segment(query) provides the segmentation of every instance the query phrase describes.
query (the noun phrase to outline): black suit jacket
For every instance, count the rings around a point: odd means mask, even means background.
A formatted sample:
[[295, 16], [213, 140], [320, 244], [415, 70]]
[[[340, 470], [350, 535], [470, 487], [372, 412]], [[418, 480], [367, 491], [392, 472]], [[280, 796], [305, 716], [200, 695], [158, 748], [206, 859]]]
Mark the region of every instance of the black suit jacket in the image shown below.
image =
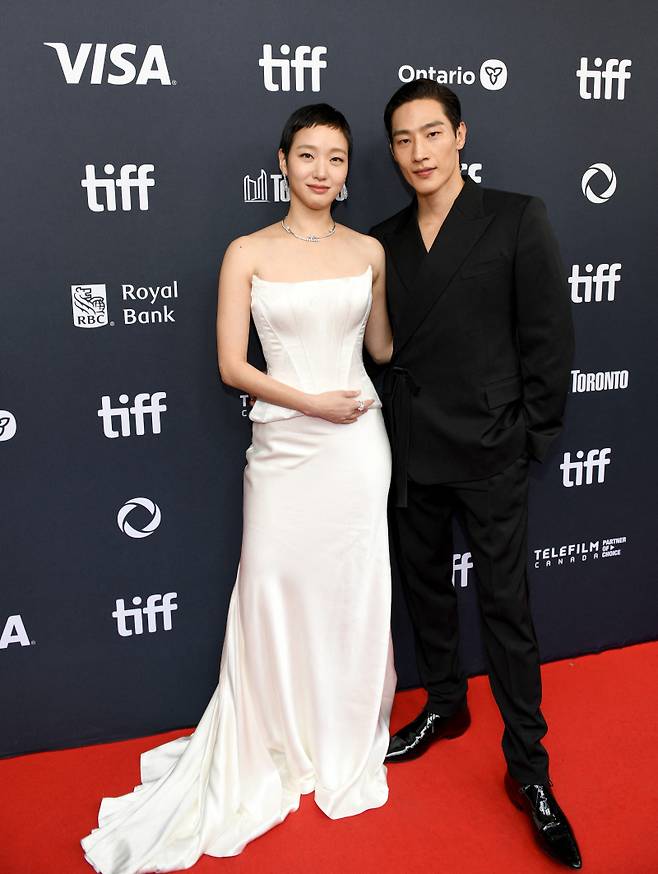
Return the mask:
[[482, 479], [502, 470], [526, 451], [541, 461], [561, 428], [573, 354], [573, 331], [568, 286], [556, 241], [550, 227], [543, 202], [535, 197], [483, 188], [467, 179], [428, 254], [418, 227], [416, 202], [370, 230], [386, 250], [388, 307], [394, 335], [394, 355], [384, 380], [383, 402], [393, 446], [396, 503], [405, 506], [407, 475], [423, 483]]

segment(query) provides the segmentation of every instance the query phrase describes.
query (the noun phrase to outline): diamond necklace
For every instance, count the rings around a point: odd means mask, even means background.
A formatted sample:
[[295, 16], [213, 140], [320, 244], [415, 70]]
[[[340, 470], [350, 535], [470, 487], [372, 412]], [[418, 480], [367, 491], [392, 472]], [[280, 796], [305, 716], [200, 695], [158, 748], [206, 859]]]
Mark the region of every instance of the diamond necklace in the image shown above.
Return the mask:
[[281, 224], [284, 230], [290, 235], [301, 241], [310, 242], [314, 242], [314, 243], [331, 236], [336, 232], [336, 223], [334, 222], [330, 230], [326, 233], [319, 236], [315, 234], [303, 235], [299, 235], [294, 232], [290, 226], [286, 224], [285, 219], [281, 219]]

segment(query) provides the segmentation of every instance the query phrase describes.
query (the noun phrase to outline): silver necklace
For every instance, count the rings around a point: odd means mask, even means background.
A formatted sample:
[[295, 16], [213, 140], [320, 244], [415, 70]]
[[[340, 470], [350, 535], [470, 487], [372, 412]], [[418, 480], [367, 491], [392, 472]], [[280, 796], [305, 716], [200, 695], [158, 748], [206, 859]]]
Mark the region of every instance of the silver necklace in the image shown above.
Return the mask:
[[285, 219], [281, 219], [281, 224], [284, 230], [290, 235], [301, 241], [310, 242], [314, 243], [331, 236], [336, 232], [336, 224], [334, 222], [330, 230], [326, 233], [319, 236], [314, 234], [304, 235], [299, 235], [294, 232], [290, 226], [286, 224]]

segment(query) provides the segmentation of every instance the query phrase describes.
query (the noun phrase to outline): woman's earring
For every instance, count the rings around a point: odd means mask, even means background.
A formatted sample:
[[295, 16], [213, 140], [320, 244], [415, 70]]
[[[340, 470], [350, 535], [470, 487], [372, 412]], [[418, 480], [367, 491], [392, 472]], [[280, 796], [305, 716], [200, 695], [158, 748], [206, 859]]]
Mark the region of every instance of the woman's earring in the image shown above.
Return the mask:
[[281, 200], [287, 203], [290, 199], [290, 191], [287, 174], [283, 174], [283, 179], [281, 185]]
[[345, 201], [348, 197], [348, 190], [346, 184], [344, 183], [340, 191], [336, 197], [336, 201]]

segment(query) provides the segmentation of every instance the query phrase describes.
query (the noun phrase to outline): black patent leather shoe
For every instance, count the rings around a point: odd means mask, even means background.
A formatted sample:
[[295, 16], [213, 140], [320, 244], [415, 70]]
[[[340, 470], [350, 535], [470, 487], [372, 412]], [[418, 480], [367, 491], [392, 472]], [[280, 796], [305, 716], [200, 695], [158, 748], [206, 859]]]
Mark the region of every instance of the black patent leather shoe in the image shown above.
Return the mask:
[[529, 815], [537, 841], [546, 854], [558, 862], [573, 869], [580, 869], [582, 865], [581, 855], [572, 829], [566, 816], [558, 804], [552, 792], [550, 783], [521, 785], [506, 773], [505, 787], [513, 804]]
[[387, 753], [384, 762], [388, 764], [415, 759], [422, 755], [432, 744], [441, 739], [456, 738], [463, 734], [470, 725], [471, 719], [469, 709], [465, 704], [460, 710], [448, 717], [444, 717], [424, 709], [413, 721], [405, 726], [391, 737]]

